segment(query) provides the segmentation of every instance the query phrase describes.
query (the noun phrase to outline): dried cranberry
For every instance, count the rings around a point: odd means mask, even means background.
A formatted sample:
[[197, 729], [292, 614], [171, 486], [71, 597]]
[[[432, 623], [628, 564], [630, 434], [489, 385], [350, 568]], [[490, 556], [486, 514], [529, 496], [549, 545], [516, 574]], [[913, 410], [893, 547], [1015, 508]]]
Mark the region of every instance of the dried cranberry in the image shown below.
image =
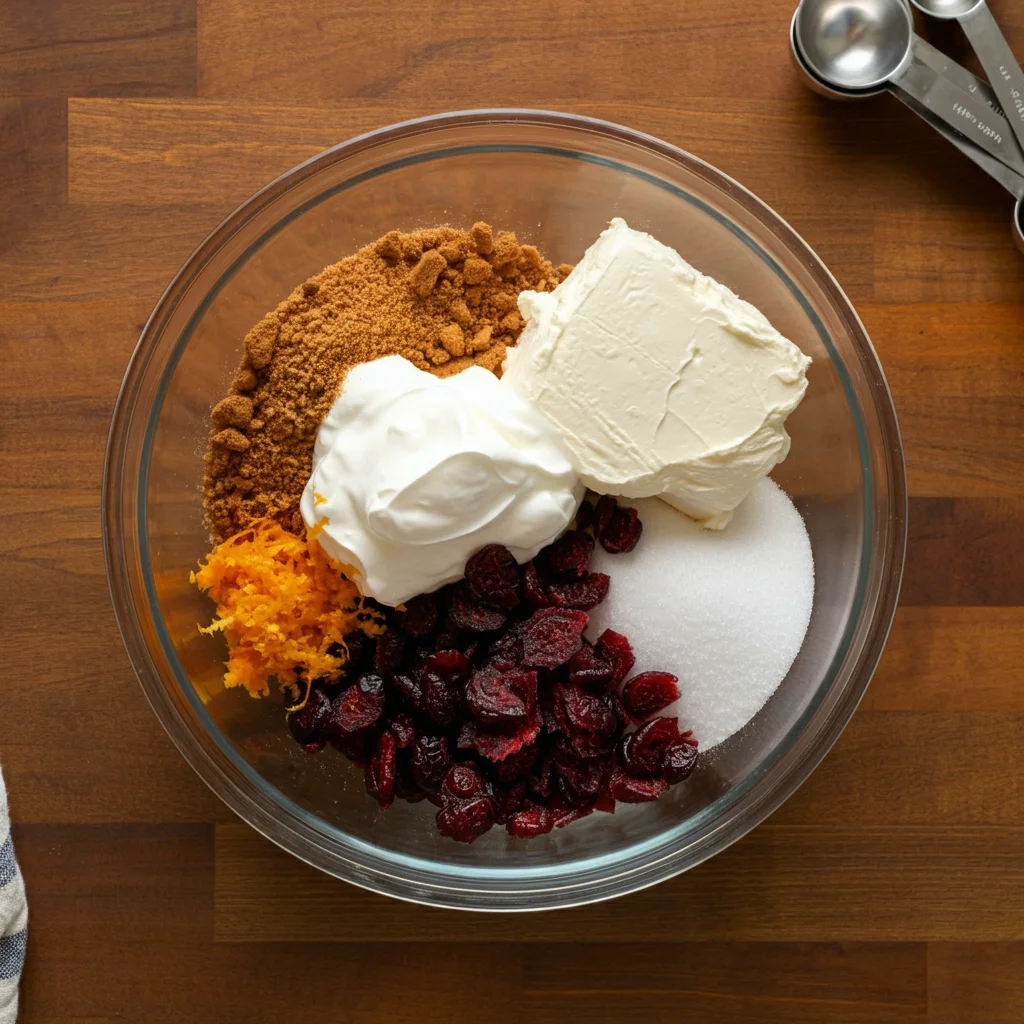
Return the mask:
[[672, 785], [683, 781], [691, 775], [696, 765], [698, 758], [698, 748], [697, 741], [693, 739], [690, 732], [682, 734], [679, 740], [666, 748], [663, 756], [661, 777], [667, 784]]
[[546, 560], [551, 571], [567, 577], [579, 578], [585, 576], [595, 544], [593, 537], [578, 530], [570, 530], [565, 533], [547, 549]]
[[331, 703], [326, 694], [320, 689], [314, 689], [310, 692], [304, 708], [288, 715], [288, 724], [290, 732], [297, 742], [301, 744], [309, 742], [315, 738], [326, 722], [329, 715]]
[[395, 784], [397, 747], [394, 737], [388, 732], [382, 732], [378, 738], [373, 754], [365, 771], [366, 791], [377, 800], [382, 809], [387, 809], [393, 803]]
[[498, 782], [505, 785], [524, 779], [534, 766], [539, 756], [539, 751], [536, 746], [530, 745], [507, 757], [495, 765], [495, 774]]
[[502, 545], [492, 544], [484, 547], [470, 558], [465, 567], [465, 581], [469, 591], [475, 599], [489, 606], [509, 611], [519, 603], [518, 591], [520, 579], [519, 566], [511, 552]]
[[454, 722], [461, 703], [462, 688], [472, 669], [470, 661], [461, 651], [438, 651], [423, 660], [419, 673], [419, 685], [422, 691], [421, 708], [437, 725], [448, 726]]
[[632, 777], [616, 767], [612, 772], [609, 782], [609, 793], [616, 800], [627, 803], [635, 803], [646, 802], [655, 800], [667, 790], [668, 786], [661, 778], [643, 779]]
[[466, 761], [452, 765], [449, 769], [444, 778], [441, 789], [442, 798], [446, 800], [455, 800], [466, 799], [489, 794], [490, 790], [479, 767], [474, 763]]
[[548, 607], [553, 603], [546, 585], [540, 576], [535, 561], [530, 561], [524, 566], [522, 588], [524, 600], [529, 604], [535, 607]]
[[511, 726], [486, 726], [470, 719], [463, 724], [459, 737], [459, 747], [463, 749], [475, 749], [478, 754], [492, 762], [500, 762], [517, 753], [534, 742], [541, 731], [542, 721], [540, 709], [536, 706], [526, 718]]
[[375, 646], [375, 642], [361, 630], [357, 630], [344, 635], [343, 639], [348, 653], [346, 664], [347, 670], [358, 674], [369, 667], [373, 657]]
[[372, 730], [366, 729], [350, 734], [340, 734], [332, 736], [328, 742], [357, 765], [365, 765], [369, 759], [373, 738]]
[[466, 697], [466, 704], [469, 711], [478, 721], [488, 725], [509, 724], [526, 719], [527, 709], [520, 697], [503, 683], [500, 672], [485, 669], [478, 672], [467, 686]]
[[525, 781], [519, 781], [499, 791], [496, 796], [497, 810], [495, 818], [497, 823], [503, 824], [516, 812], [522, 808], [526, 800], [527, 785]]
[[588, 807], [571, 807], [557, 810], [553, 812], [554, 816], [554, 826], [557, 828], [563, 828], [582, 818], [586, 817], [593, 813], [595, 808], [592, 806]]
[[577, 730], [559, 741], [559, 748], [569, 751], [578, 756], [587, 759], [605, 760], [613, 754], [620, 731], [617, 719], [615, 719], [615, 728], [610, 731], [599, 731]]
[[619, 745], [619, 755], [623, 768], [633, 777], [657, 776], [662, 773], [665, 754], [668, 748], [678, 742], [680, 738], [676, 719], [669, 717], [662, 717], [654, 719], [641, 727], [635, 732], [624, 737]]
[[668, 673], [658, 672], [644, 672], [627, 681], [622, 690], [622, 697], [626, 710], [635, 721], [643, 721], [660, 712], [680, 698], [677, 676]]
[[383, 712], [385, 700], [384, 681], [379, 675], [367, 673], [360, 676], [357, 681], [332, 702], [330, 712], [324, 727], [324, 731], [331, 734], [345, 735], [352, 734], [375, 725]]
[[617, 684], [624, 679], [635, 663], [635, 657], [630, 642], [625, 636], [607, 628], [598, 639], [595, 648], [597, 655], [613, 666], [613, 683]]
[[399, 714], [392, 717], [387, 728], [394, 739], [398, 748], [403, 749], [411, 745], [416, 737], [416, 731], [412, 717], [404, 714]]
[[513, 628], [500, 636], [489, 646], [484, 660], [486, 666], [502, 670], [516, 668], [521, 665], [523, 656], [523, 645], [522, 640], [517, 629]]
[[591, 645], [585, 642], [583, 646], [569, 661], [569, 681], [576, 685], [593, 688], [605, 688], [614, 681], [614, 670], [611, 664], [599, 656]]
[[326, 744], [324, 740], [319, 740], [319, 739], [300, 744], [304, 752], [308, 754], [316, 754], [323, 750]]
[[536, 668], [556, 668], [566, 663], [582, 646], [582, 635], [588, 621], [588, 615], [583, 611], [555, 608], [544, 608], [536, 610], [523, 626], [524, 666]]
[[395, 789], [394, 793], [396, 798], [412, 803], [416, 803], [426, 799], [427, 795], [415, 782], [411, 776], [411, 771], [408, 765], [408, 760], [399, 756], [395, 782]]
[[447, 740], [443, 737], [427, 735], [416, 738], [409, 750], [409, 761], [410, 773], [415, 784], [424, 792], [428, 794], [440, 793], [443, 781], [451, 766], [451, 759], [448, 752]]
[[618, 506], [616, 499], [612, 496], [604, 495], [599, 498], [594, 513], [592, 524], [594, 536], [600, 542], [601, 536], [613, 517]]
[[431, 635], [437, 629], [439, 621], [439, 612], [436, 601], [430, 594], [423, 594], [406, 601], [403, 610], [396, 613], [396, 618], [401, 628], [410, 636], [416, 638], [421, 638]]
[[537, 687], [537, 673], [528, 670], [515, 668], [504, 670], [486, 668], [475, 671], [466, 687], [465, 698], [468, 710], [480, 721], [486, 724], [514, 724], [526, 718], [536, 703]]
[[422, 664], [422, 670], [426, 672], [433, 672], [449, 682], [457, 685], [466, 682], [472, 670], [471, 660], [462, 651], [455, 649], [448, 649], [434, 652], [425, 658]]
[[556, 763], [557, 786], [566, 803], [574, 807], [590, 806], [596, 798], [607, 781], [609, 773], [606, 764], [600, 760], [569, 759], [562, 756]]
[[556, 683], [553, 693], [555, 718], [561, 731], [572, 740], [578, 739], [580, 733], [587, 734], [590, 742], [584, 745], [593, 747], [616, 733], [619, 727], [618, 719], [607, 694], [588, 691], [577, 685], [569, 683]]
[[[459, 637], [454, 630], [444, 630], [436, 634], [432, 648], [435, 652], [460, 649], [461, 646]], [[425, 657], [430, 653], [428, 652], [423, 655]]]
[[551, 678], [551, 673], [546, 673], [545, 686], [539, 693], [542, 716], [542, 726], [548, 736], [545, 737], [552, 740], [559, 731], [559, 727], [554, 712], [551, 686], [555, 682]]
[[530, 839], [551, 832], [555, 824], [555, 815], [546, 807], [528, 802], [527, 805], [510, 816], [506, 824], [507, 833], [515, 838]]
[[416, 671], [425, 659], [435, 652], [434, 637], [423, 639], [411, 645], [411, 649], [407, 649], [406, 662], [412, 671]]
[[610, 580], [608, 575], [601, 573], [590, 573], [583, 579], [570, 582], [557, 582], [549, 584], [548, 591], [555, 605], [559, 607], [587, 610], [594, 608], [604, 600], [609, 590]]
[[479, 632], [493, 631], [501, 628], [506, 623], [507, 613], [483, 604], [472, 595], [465, 584], [458, 584], [452, 590], [449, 597], [448, 613], [456, 628]]
[[548, 800], [554, 792], [557, 780], [556, 775], [556, 758], [554, 752], [550, 752], [544, 756], [541, 762], [528, 777], [529, 791], [544, 800]]
[[391, 684], [409, 706], [414, 710], [421, 710], [423, 702], [422, 686], [409, 674], [396, 674], [391, 679]]
[[454, 722], [461, 697], [458, 688], [434, 672], [426, 671], [421, 675], [421, 685], [423, 694], [422, 709], [438, 726], [449, 726]]
[[577, 513], [575, 523], [575, 529], [579, 531], [585, 531], [592, 525], [594, 518], [594, 506], [588, 499], [581, 502]]
[[509, 687], [520, 696], [526, 706], [528, 711], [532, 712], [538, 705], [538, 673], [527, 669], [504, 670], [503, 675]]
[[603, 548], [610, 553], [623, 553], [631, 551], [635, 548], [640, 539], [642, 531], [642, 525], [636, 508], [619, 506], [615, 511], [610, 521], [604, 528], [599, 536], [599, 540]]
[[613, 707], [618, 718], [623, 725], [628, 727], [637, 724], [625, 706], [619, 694], [614, 692], [610, 692], [610, 696]]
[[374, 657], [374, 666], [376, 674], [380, 676], [390, 676], [397, 672], [401, 669], [404, 656], [404, 644], [401, 636], [397, 632], [391, 631], [380, 636], [377, 641]]
[[471, 843], [484, 834], [494, 825], [497, 810], [496, 801], [491, 797], [485, 796], [451, 805], [445, 805], [438, 813], [435, 820], [440, 834], [460, 842]]

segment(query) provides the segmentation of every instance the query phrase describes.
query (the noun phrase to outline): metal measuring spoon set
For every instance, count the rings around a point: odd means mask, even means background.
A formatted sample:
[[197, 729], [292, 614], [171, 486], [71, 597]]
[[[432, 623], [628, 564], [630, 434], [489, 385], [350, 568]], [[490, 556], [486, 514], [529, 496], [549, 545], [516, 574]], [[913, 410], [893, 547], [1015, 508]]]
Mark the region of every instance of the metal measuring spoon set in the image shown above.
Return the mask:
[[1024, 76], [984, 0], [910, 0], [919, 10], [936, 18], [959, 21], [976, 52], [991, 83], [981, 80], [915, 34], [912, 13], [906, 0], [802, 0], [791, 22], [790, 40], [793, 54], [807, 84], [818, 93], [837, 100], [858, 100], [890, 91], [1009, 191], [1016, 199], [1012, 223], [1017, 248], [1024, 252]]

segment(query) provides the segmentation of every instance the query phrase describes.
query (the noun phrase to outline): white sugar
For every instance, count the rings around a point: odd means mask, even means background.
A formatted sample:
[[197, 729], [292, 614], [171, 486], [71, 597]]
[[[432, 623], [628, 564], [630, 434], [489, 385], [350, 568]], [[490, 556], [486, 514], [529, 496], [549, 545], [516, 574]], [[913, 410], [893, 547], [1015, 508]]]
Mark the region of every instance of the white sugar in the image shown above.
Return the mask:
[[609, 627], [628, 636], [636, 654], [635, 672], [663, 669], [680, 677], [681, 699], [663, 714], [677, 714], [682, 727], [692, 729], [704, 750], [717, 745], [742, 728], [757, 713], [786, 676], [801, 647], [809, 623], [814, 593], [814, 573], [810, 542], [802, 518], [786, 494], [769, 479], [763, 479], [737, 510], [732, 523], [722, 532], [704, 530], [657, 498], [628, 501], [638, 508], [644, 529], [639, 546], [629, 554], [608, 555], [598, 545], [590, 568], [612, 576], [609, 597], [591, 613], [590, 639]]

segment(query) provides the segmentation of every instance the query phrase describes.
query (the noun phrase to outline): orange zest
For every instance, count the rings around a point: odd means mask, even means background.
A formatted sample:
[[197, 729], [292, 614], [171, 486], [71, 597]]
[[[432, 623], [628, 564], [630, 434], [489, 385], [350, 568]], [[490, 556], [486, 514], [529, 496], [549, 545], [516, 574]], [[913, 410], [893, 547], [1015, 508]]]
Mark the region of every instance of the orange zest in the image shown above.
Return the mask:
[[230, 649], [224, 681], [226, 687], [242, 686], [254, 697], [269, 694], [271, 680], [288, 689], [302, 683], [321, 678], [337, 678], [348, 656], [344, 635], [358, 629], [375, 636], [385, 629], [378, 615], [367, 608], [351, 578], [351, 570], [329, 558], [312, 538], [310, 542], [288, 531], [272, 519], [260, 519], [214, 548], [190, 579], [217, 604], [215, 620], [199, 630], [205, 634], [224, 632]]

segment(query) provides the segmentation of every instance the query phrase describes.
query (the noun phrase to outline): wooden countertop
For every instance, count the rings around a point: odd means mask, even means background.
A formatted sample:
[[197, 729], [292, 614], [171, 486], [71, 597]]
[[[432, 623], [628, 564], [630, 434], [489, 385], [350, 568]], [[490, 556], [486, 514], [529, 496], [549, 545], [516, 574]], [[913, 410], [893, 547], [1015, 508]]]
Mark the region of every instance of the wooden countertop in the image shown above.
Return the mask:
[[[628, 1021], [1016, 1023], [1024, 1019], [1024, 265], [1010, 242], [1008, 198], [892, 99], [838, 107], [807, 94], [791, 69], [786, 37], [793, 0], [603, 0], [356, 3], [348, 0], [2, 0], [0, 43], [0, 535], [4, 559], [0, 746], [32, 908], [24, 1022], [348, 1020], [353, 1021]], [[712, 162], [759, 194], [811, 242], [857, 305], [887, 370], [904, 430], [911, 492], [910, 543], [902, 604], [881, 670], [845, 735], [812, 779], [764, 825], [719, 857], [677, 880], [613, 903], [540, 916], [472, 916], [406, 906], [336, 882], [290, 859], [239, 822], [204, 788], [162, 732], [136, 684], [109, 607], [100, 540], [99, 489], [108, 416], [127, 360], [149, 310], [189, 252], [233, 206], [287, 167], [352, 134], [417, 114], [487, 105], [532, 105], [602, 116], [655, 134]], [[991, 0], [1011, 40], [1024, 56], [1024, 4]], [[964, 48], [954, 29], [931, 36], [956, 55]]]

